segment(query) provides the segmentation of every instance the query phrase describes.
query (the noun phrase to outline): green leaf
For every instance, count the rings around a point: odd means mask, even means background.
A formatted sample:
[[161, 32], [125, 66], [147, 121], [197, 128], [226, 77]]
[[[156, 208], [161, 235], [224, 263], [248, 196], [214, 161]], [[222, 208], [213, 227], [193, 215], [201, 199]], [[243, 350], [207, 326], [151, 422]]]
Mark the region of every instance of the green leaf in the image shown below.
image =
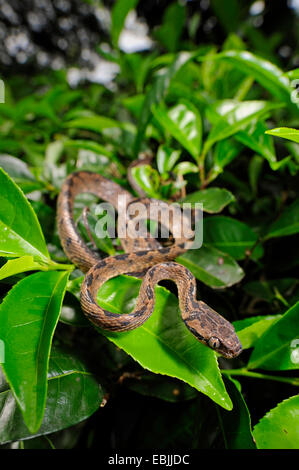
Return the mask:
[[122, 30], [125, 23], [125, 20], [130, 10], [134, 9], [138, 3], [138, 0], [127, 0], [125, 1], [121, 0], [117, 0], [113, 6], [111, 13], [111, 37], [113, 45], [116, 47], [118, 46], [118, 42], [119, 36]]
[[290, 140], [294, 142], [299, 143], [299, 130], [291, 128], [283, 127], [279, 128], [277, 128], [266, 131], [266, 135], [267, 134], [274, 136], [279, 137]]
[[248, 75], [253, 76], [257, 82], [258, 82], [272, 94], [290, 106], [294, 108], [294, 104], [291, 100], [291, 95], [293, 88], [291, 87], [289, 78], [284, 74], [282, 70], [272, 63], [248, 51], [243, 51], [231, 50], [229, 51], [225, 51], [213, 56], [213, 60], [224, 60]]
[[[205, 394], [225, 409], [231, 409], [231, 402], [225, 390], [218, 367], [215, 353], [198, 341], [187, 329], [180, 317], [177, 298], [164, 288], [159, 286], [155, 288], [156, 296], [155, 309], [152, 315], [142, 326], [132, 331], [121, 333], [109, 333], [102, 330], [103, 334], [119, 347], [129, 354], [145, 368], [155, 373], [159, 373], [178, 378]], [[115, 279], [111, 279], [101, 287], [98, 294], [99, 304], [104, 308], [114, 312], [126, 312], [131, 311], [135, 304], [141, 281], [128, 276], [119, 276]]]
[[69, 128], [73, 128], [84, 129], [92, 131], [97, 133], [101, 133], [105, 129], [116, 128], [124, 126], [119, 122], [113, 119], [109, 118], [105, 116], [100, 116], [94, 115], [96, 116], [90, 116], [74, 119], [70, 121], [65, 122], [63, 127]]
[[264, 161], [262, 157], [259, 155], [254, 155], [250, 160], [248, 168], [248, 177], [250, 185], [255, 196], [257, 195], [258, 189], [258, 184], [261, 174]]
[[292, 80], [294, 80], [299, 79], [299, 68], [298, 68], [291, 70], [287, 72], [286, 72], [285, 76], [286, 75]]
[[285, 209], [279, 219], [272, 224], [269, 229], [268, 233], [265, 238], [265, 240], [272, 238], [285, 236], [292, 235], [299, 232], [299, 197], [291, 205]]
[[211, 287], [215, 288], [230, 286], [240, 281], [243, 277], [244, 273], [240, 266], [236, 262], [235, 260], [228, 255], [211, 246], [207, 246], [204, 244], [200, 249], [190, 250], [177, 258], [177, 261], [187, 267], [197, 279]]
[[166, 10], [163, 17], [163, 21], [161, 26], [157, 28], [154, 32], [154, 36], [163, 44], [168, 51], [174, 52], [178, 49], [180, 36], [184, 27], [186, 16], [185, 6], [181, 4], [177, 3], [172, 3]]
[[0, 185], [1, 189], [0, 200], [0, 255], [9, 257], [13, 257], [27, 255], [32, 255], [42, 259], [47, 262], [49, 259], [49, 255], [41, 228], [35, 213], [30, 204], [20, 189], [0, 167]]
[[268, 162], [272, 170], [275, 171], [284, 166], [290, 160], [290, 156], [284, 158], [279, 161], [277, 161], [275, 150], [272, 139], [268, 136], [266, 131], [267, 127], [262, 121], [258, 121], [255, 125], [243, 131], [239, 131], [234, 137], [244, 145], [250, 148], [257, 153], [265, 158]]
[[38, 262], [34, 260], [33, 256], [24, 256], [19, 258], [7, 261], [4, 266], [0, 267], [0, 280], [21, 273], [28, 271], [35, 270], [48, 270], [47, 266]]
[[226, 166], [238, 156], [241, 150], [242, 146], [231, 139], [225, 139], [220, 141], [219, 141], [215, 147], [214, 155], [213, 156], [215, 168], [220, 173], [223, 169]]
[[49, 434], [76, 424], [87, 418], [95, 412], [99, 407], [103, 398], [103, 393], [101, 388], [91, 373], [89, 373], [83, 363], [69, 352], [65, 352], [53, 346], [49, 363], [48, 382], [48, 390], [44, 416], [40, 428], [33, 435], [28, 431], [19, 408], [7, 384], [1, 380], [1, 371], [0, 374], [0, 415], [6, 417], [2, 422], [0, 432], [0, 441], [2, 444], [8, 442], [23, 439], [28, 439], [43, 435]]
[[203, 204], [203, 211], [210, 213], [216, 213], [220, 212], [229, 204], [235, 200], [235, 198], [231, 192], [223, 188], [216, 188], [210, 188], [194, 192], [190, 194], [184, 198], [180, 200], [180, 203], [190, 202], [191, 203], [199, 203]]
[[[237, 260], [244, 259], [256, 243], [258, 239], [258, 237], [249, 226], [244, 223], [232, 218], [223, 216], [216, 216], [205, 218], [203, 222], [203, 239], [206, 245], [211, 245], [228, 254]], [[252, 253], [252, 258], [257, 259], [263, 255], [263, 249], [260, 244]]]
[[132, 175], [136, 182], [148, 196], [154, 198], [161, 199], [161, 196], [159, 192], [160, 184], [160, 178], [158, 172], [153, 168], [149, 165], [140, 165], [132, 168]]
[[238, 132], [234, 137], [238, 140], [244, 145], [250, 148], [255, 152], [264, 157], [268, 162], [272, 170], [276, 170], [281, 167], [284, 162], [285, 164], [285, 159], [278, 162], [276, 158], [275, 150], [272, 139], [268, 136], [266, 134], [267, 127], [262, 121], [258, 121], [255, 125], [250, 127], [243, 131]]
[[145, 56], [144, 54], [140, 53], [133, 53], [125, 54], [121, 55], [120, 60], [121, 67], [124, 73], [128, 76], [127, 78], [132, 80], [135, 84], [137, 93], [141, 93], [140, 94], [124, 98], [123, 103], [132, 113], [134, 116], [138, 117], [140, 113], [144, 97], [142, 93], [144, 89], [145, 82], [152, 67], [152, 63], [153, 59], [157, 54], [154, 52]]
[[229, 137], [244, 129], [245, 127], [255, 119], [265, 117], [272, 110], [282, 106], [277, 104], [264, 101], [253, 101], [255, 100], [239, 102], [232, 100], [225, 100], [216, 108], [215, 112], [218, 114], [218, 117], [210, 115], [215, 123], [210, 132], [204, 144], [203, 153], [206, 154], [209, 149], [217, 142], [221, 140]]
[[73, 140], [69, 139], [63, 141], [64, 147], [69, 148], [67, 147], [73, 148], [89, 150], [100, 155], [103, 155], [116, 164], [119, 170], [123, 173], [126, 171], [115, 153], [97, 142], [90, 140], [78, 140], [80, 139]]
[[157, 154], [156, 161], [157, 159], [157, 167], [159, 171], [160, 174], [166, 173], [171, 171], [179, 158], [181, 153], [179, 150], [175, 150], [170, 148], [165, 145], [161, 145], [158, 149]]
[[47, 272], [33, 274], [21, 280], [10, 290], [0, 306], [0, 338], [4, 342], [5, 352], [5, 362], [2, 366], [15, 398], [22, 412], [26, 425], [31, 432], [35, 432], [39, 427], [43, 417], [47, 392], [47, 375], [49, 355], [53, 336], [59, 316], [68, 277], [68, 272]]
[[222, 173], [225, 166], [226, 166], [238, 156], [242, 148], [242, 145], [232, 139], [223, 139], [218, 142], [215, 147], [213, 154], [213, 165], [208, 174], [207, 179], [208, 184], [218, 177], [218, 175]]
[[283, 401], [265, 415], [256, 425], [253, 430], [254, 438], [255, 438], [258, 449], [298, 449], [299, 445], [299, 429], [298, 425], [299, 413], [299, 394]]
[[139, 94], [128, 97], [125, 97], [122, 101], [122, 103], [130, 112], [137, 120], [141, 114], [142, 109], [144, 102], [145, 97], [144, 94]]
[[240, 341], [244, 350], [253, 347], [259, 339], [272, 324], [282, 317], [278, 313], [277, 315], [273, 315], [257, 316], [251, 317], [233, 322], [236, 331], [238, 335]]
[[43, 184], [35, 179], [27, 164], [18, 158], [6, 154], [2, 154], [0, 157], [0, 166], [14, 181], [21, 188], [24, 193], [27, 193], [43, 188]]
[[240, 8], [241, 6], [237, 0], [229, 0], [224, 3], [223, 1], [219, 0], [212, 0], [211, 3], [212, 8], [224, 29], [227, 33], [233, 32], [237, 30], [239, 26], [241, 13]]
[[256, 368], [260, 368], [268, 370], [284, 370], [299, 369], [298, 347], [299, 343], [298, 333], [299, 311], [299, 302], [298, 302], [293, 306], [280, 318], [270, 326], [255, 345], [248, 364], [248, 368], [252, 369]]
[[162, 127], [174, 137], [193, 157], [197, 161], [200, 153], [202, 137], [202, 125], [200, 115], [195, 107], [191, 103], [183, 102], [171, 108], [167, 113], [161, 106], [154, 106], [152, 109], [154, 116], [158, 121]]
[[249, 411], [240, 390], [239, 391], [240, 385], [235, 379], [225, 378], [225, 383], [228, 391], [233, 402], [233, 408], [231, 412], [217, 407], [217, 413], [226, 449], [253, 449], [257, 447], [255, 446], [251, 429], [251, 423]]
[[178, 163], [173, 170], [173, 173], [179, 175], [183, 175], [191, 173], [198, 173], [199, 171], [198, 166], [191, 162], [187, 161], [183, 161], [179, 163]]

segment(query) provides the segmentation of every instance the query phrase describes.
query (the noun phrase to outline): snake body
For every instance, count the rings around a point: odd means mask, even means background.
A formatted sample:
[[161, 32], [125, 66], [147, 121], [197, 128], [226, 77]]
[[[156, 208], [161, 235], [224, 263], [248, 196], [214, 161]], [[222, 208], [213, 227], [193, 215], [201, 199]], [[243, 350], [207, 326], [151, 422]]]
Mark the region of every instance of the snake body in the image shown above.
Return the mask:
[[[91, 193], [110, 203], [117, 209], [118, 196], [124, 196], [128, 205], [136, 199], [130, 193], [117, 184], [96, 173], [85, 171], [81, 171], [70, 174], [63, 184], [58, 198], [57, 213], [57, 223], [59, 235], [64, 251], [73, 263], [86, 273], [81, 289], [80, 298], [83, 311], [92, 323], [105, 330], [120, 332], [128, 331], [136, 328], [143, 324], [153, 312], [155, 304], [155, 285], [160, 281], [165, 279], [174, 281], [177, 286], [180, 308], [182, 319], [187, 327], [198, 340], [228, 358], [236, 357], [240, 354], [242, 347], [236, 334], [233, 325], [202, 301], [196, 300], [196, 281], [190, 270], [172, 260], [186, 251], [186, 245], [177, 239], [173, 245], [164, 248], [155, 238], [139, 238], [135, 240], [126, 239], [120, 240], [126, 253], [101, 259], [83, 241], [76, 227], [73, 216], [73, 209], [76, 196], [81, 193]], [[101, 308], [96, 300], [98, 290], [106, 281], [123, 273], [130, 273], [143, 272], [147, 270], [142, 282], [136, 306], [131, 313], [123, 314], [116, 314]]]

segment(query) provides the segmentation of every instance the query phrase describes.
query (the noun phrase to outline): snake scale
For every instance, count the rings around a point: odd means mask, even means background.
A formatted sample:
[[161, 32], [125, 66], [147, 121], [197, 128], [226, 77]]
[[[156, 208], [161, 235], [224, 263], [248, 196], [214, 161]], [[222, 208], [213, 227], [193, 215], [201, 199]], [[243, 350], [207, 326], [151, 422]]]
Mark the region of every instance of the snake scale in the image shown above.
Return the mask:
[[[182, 319], [189, 330], [198, 340], [227, 358], [237, 357], [243, 349], [232, 324], [202, 301], [196, 300], [196, 280], [190, 271], [185, 267], [173, 261], [179, 255], [186, 251], [185, 243], [176, 240], [171, 246], [165, 247], [153, 238], [122, 239], [121, 243], [125, 253], [100, 259], [97, 254], [88, 247], [81, 237], [74, 222], [73, 213], [74, 202], [77, 195], [83, 193], [90, 193], [111, 204], [116, 208], [119, 196], [125, 196], [128, 204], [136, 200], [130, 193], [117, 184], [96, 173], [87, 171], [78, 171], [69, 175], [63, 184], [58, 198], [57, 209], [57, 223], [59, 236], [65, 253], [73, 263], [81, 269], [86, 274], [81, 287], [80, 297], [82, 310], [91, 322], [102, 329], [117, 332], [125, 332], [136, 328], [143, 324], [152, 314], [155, 303], [155, 285], [162, 280], [171, 280], [177, 285], [180, 311]], [[135, 308], [131, 313], [123, 314], [112, 313], [100, 307], [96, 300], [98, 289], [108, 280], [121, 274], [143, 272], [147, 269], [144, 276]]]

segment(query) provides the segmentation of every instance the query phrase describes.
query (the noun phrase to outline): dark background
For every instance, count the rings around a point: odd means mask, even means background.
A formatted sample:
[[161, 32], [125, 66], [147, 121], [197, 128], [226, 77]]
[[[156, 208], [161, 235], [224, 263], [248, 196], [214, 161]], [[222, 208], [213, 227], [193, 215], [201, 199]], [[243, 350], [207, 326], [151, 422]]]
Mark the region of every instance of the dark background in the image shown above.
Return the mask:
[[[4, 77], [19, 73], [32, 73], [42, 69], [53, 68], [57, 69], [73, 65], [93, 67], [93, 63], [81, 51], [88, 49], [94, 51], [96, 47], [109, 42], [109, 26], [107, 22], [107, 14], [113, 5], [114, 1], [52, 0], [0, 0], [0, 72]], [[247, 44], [250, 49], [288, 69], [299, 66], [298, 44], [298, 26], [299, 4], [298, 0], [255, 1], [191, 0], [186, 2], [188, 21], [196, 14], [196, 22], [192, 38], [194, 46], [209, 43], [221, 45], [230, 32], [236, 32]], [[172, 2], [161, 0], [141, 0], [137, 7], [138, 16], [148, 24], [150, 36], [154, 35], [156, 27], [161, 23], [165, 10]], [[190, 31], [185, 27], [183, 38], [190, 39]]]

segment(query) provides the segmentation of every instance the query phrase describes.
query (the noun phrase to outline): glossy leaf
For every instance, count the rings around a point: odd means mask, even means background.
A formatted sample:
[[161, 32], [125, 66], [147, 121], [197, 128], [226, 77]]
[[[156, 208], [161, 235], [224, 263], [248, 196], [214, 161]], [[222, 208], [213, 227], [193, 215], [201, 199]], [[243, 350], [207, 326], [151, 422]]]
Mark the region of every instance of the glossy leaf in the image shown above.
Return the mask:
[[207, 246], [204, 244], [200, 249], [190, 250], [177, 258], [177, 261], [187, 267], [197, 279], [211, 287], [217, 288], [218, 287], [227, 287], [240, 281], [244, 275], [243, 271], [233, 258], [226, 254], [211, 246]]
[[179, 175], [183, 175], [193, 173], [198, 173], [199, 170], [197, 165], [191, 162], [187, 161], [182, 161], [177, 164], [173, 170], [173, 173]]
[[[215, 353], [198, 341], [187, 329], [180, 317], [177, 298], [163, 287], [155, 288], [156, 296], [155, 310], [150, 318], [136, 330], [122, 333], [110, 333], [103, 331], [103, 334], [119, 347], [130, 355], [145, 368], [153, 372], [178, 378], [205, 394], [225, 409], [231, 409], [231, 402], [225, 390], [218, 367]], [[132, 277], [120, 276], [107, 282], [100, 288], [98, 295], [99, 302], [102, 307], [111, 311], [124, 313], [132, 310], [136, 300], [141, 281]]]
[[30, 204], [20, 189], [0, 167], [0, 185], [1, 189], [0, 200], [0, 255], [9, 257], [13, 257], [25, 255], [33, 255], [47, 262], [49, 260], [49, 256], [43, 234], [37, 218]]
[[215, 123], [210, 132], [205, 142], [203, 151], [205, 155], [209, 149], [217, 142], [221, 140], [229, 137], [244, 129], [247, 125], [255, 119], [264, 117], [272, 110], [281, 106], [274, 103], [270, 103], [265, 101], [246, 101], [240, 102], [232, 100], [225, 100], [214, 110], [219, 116], [214, 119]]
[[252, 369], [256, 368], [260, 368], [268, 370], [285, 370], [298, 369], [299, 367], [298, 347], [299, 343], [298, 333], [299, 311], [299, 301], [294, 305], [280, 318], [269, 327], [256, 344], [249, 361], [248, 368]]
[[[205, 244], [213, 246], [228, 254], [237, 260], [243, 259], [250, 254], [258, 239], [257, 235], [249, 226], [244, 223], [232, 218], [223, 216], [206, 217], [203, 222], [203, 239]], [[254, 250], [252, 253], [252, 258], [257, 259], [263, 255], [263, 250], [260, 244]]]
[[268, 162], [272, 170], [276, 170], [283, 166], [289, 160], [289, 156], [277, 162], [275, 151], [272, 139], [267, 135], [266, 131], [267, 127], [263, 122], [259, 121], [251, 129], [247, 129], [243, 131], [238, 132], [234, 137], [238, 140], [244, 145], [250, 148], [255, 152], [264, 157]]
[[148, 196], [153, 198], [162, 199], [159, 192], [160, 184], [160, 180], [158, 172], [153, 168], [149, 165], [143, 165], [132, 168], [132, 175], [136, 182]]
[[0, 414], [5, 417], [0, 426], [0, 442], [3, 443], [23, 439], [29, 439], [61, 430], [80, 422], [94, 413], [99, 407], [102, 401], [103, 395], [102, 389], [95, 379], [92, 374], [87, 371], [83, 363], [68, 352], [64, 352], [53, 346], [49, 363], [47, 400], [46, 403], [44, 416], [40, 428], [33, 434], [29, 432], [24, 422], [22, 415], [13, 395], [9, 389], [8, 384], [1, 380], [1, 371], [0, 374]]
[[158, 169], [160, 174], [166, 173], [171, 171], [179, 158], [181, 153], [179, 150], [175, 150], [168, 147], [164, 145], [160, 145], [158, 149], [157, 154], [156, 161], [157, 159], [157, 167]]
[[299, 445], [299, 429], [298, 425], [299, 415], [299, 395], [295, 395], [283, 401], [265, 415], [254, 427], [253, 432], [258, 449], [298, 449]]
[[291, 128], [283, 127], [279, 128], [277, 128], [266, 131], [266, 135], [267, 134], [274, 136], [279, 137], [290, 140], [294, 142], [299, 143], [299, 130]]
[[0, 306], [0, 337], [4, 344], [5, 350], [5, 362], [2, 366], [15, 398], [21, 410], [26, 424], [31, 432], [37, 431], [43, 418], [47, 389], [47, 379], [48, 361], [52, 339], [59, 315], [69, 273], [48, 272], [33, 274], [19, 281], [9, 292]]
[[272, 224], [269, 229], [268, 233], [265, 238], [266, 239], [291, 235], [299, 232], [299, 197], [291, 205], [285, 209], [279, 219]]
[[194, 192], [189, 194], [179, 202], [183, 203], [187, 202], [194, 203], [201, 203], [203, 206], [203, 211], [210, 213], [216, 213], [220, 212], [229, 204], [235, 200], [235, 198], [231, 192], [226, 189], [222, 188], [214, 187], [216, 188], [210, 188]]
[[289, 78], [274, 64], [248, 51], [242, 51], [233, 50], [222, 52], [214, 56], [212, 60], [224, 60], [248, 75], [252, 76], [264, 87], [272, 94], [288, 104], [289, 106], [293, 107], [294, 105], [291, 101], [291, 94], [293, 90], [290, 84]]
[[202, 136], [202, 127], [200, 115], [194, 106], [190, 103], [186, 102], [182, 102], [169, 110], [168, 112], [160, 106], [153, 107], [152, 109], [154, 116], [162, 127], [174, 137], [193, 157], [196, 161], [198, 158], [200, 153]]
[[233, 322], [236, 331], [238, 335], [240, 341], [244, 350], [253, 347], [260, 338], [270, 326], [283, 316], [277, 314], [275, 315], [255, 316]]

